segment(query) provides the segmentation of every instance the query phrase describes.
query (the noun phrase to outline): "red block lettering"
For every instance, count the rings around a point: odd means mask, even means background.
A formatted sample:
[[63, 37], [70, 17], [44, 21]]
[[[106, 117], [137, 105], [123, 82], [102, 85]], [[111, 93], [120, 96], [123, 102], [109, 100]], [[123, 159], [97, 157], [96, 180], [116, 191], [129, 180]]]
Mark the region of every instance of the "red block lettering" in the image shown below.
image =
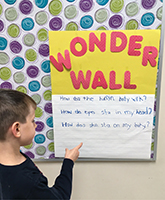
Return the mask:
[[70, 78], [71, 76], [72, 83], [75, 89], [79, 89], [80, 88], [80, 84], [81, 82], [84, 89], [88, 89], [89, 87], [91, 76], [91, 72], [89, 69], [86, 74], [86, 78], [84, 78], [83, 72], [80, 70], [78, 74], [78, 78], [76, 80], [76, 76], [74, 71], [71, 71], [70, 74]]
[[[83, 38], [79, 37], [75, 37], [74, 40], [73, 38], [70, 44], [70, 49], [72, 53], [73, 54], [78, 57], [79, 57], [83, 56], [86, 52], [87, 50], [87, 46], [86, 42]], [[80, 51], [77, 51], [75, 46], [76, 46], [77, 43], [81, 44], [82, 48]]]
[[155, 67], [157, 63], [156, 60], [155, 60], [158, 54], [158, 51], [156, 47], [152, 46], [145, 46], [143, 50], [143, 54], [142, 63], [143, 66], [146, 66], [149, 60], [149, 64], [150, 63], [152, 67]]
[[105, 79], [104, 75], [102, 71], [97, 71], [95, 74], [92, 85], [92, 88], [95, 89], [98, 87], [103, 87], [105, 90], [108, 86]]
[[[111, 41], [110, 48], [111, 52], [120, 52], [124, 50], [127, 44], [127, 38], [125, 34], [121, 32], [112, 32], [111, 35]], [[121, 43], [118, 47], [116, 43], [118, 37], [119, 38], [121, 39]]]
[[142, 36], [134, 36], [134, 35], [130, 37], [129, 45], [128, 54], [128, 55], [133, 56], [137, 56], [141, 55], [141, 52], [139, 51], [135, 51], [135, 49], [140, 49], [141, 48], [141, 44], [135, 42], [138, 42], [136, 41], [140, 42], [144, 39], [143, 38]]
[[127, 89], [136, 89], [137, 86], [134, 84], [130, 84], [131, 77], [131, 73], [128, 71], [126, 71], [124, 75], [124, 88]]
[[95, 49], [95, 43], [96, 45], [100, 50], [102, 52], [104, 52], [106, 48], [106, 34], [104, 33], [105, 32], [101, 33], [100, 38], [101, 38], [99, 42], [99, 40], [94, 33], [91, 32], [89, 35], [89, 51], [93, 52]]
[[110, 89], [121, 89], [122, 87], [122, 85], [121, 84], [117, 84], [115, 83], [116, 81], [116, 75], [115, 71], [111, 71], [110, 74], [110, 80], [109, 85]]
[[63, 64], [67, 69], [71, 69], [71, 64], [69, 51], [67, 50], [64, 51], [65, 57], [65, 58], [60, 54], [62, 53], [58, 53], [57, 56], [58, 57], [58, 61], [57, 62], [55, 58], [53, 57], [55, 56], [50, 55], [50, 60], [56, 69], [60, 72], [64, 71], [63, 70]]

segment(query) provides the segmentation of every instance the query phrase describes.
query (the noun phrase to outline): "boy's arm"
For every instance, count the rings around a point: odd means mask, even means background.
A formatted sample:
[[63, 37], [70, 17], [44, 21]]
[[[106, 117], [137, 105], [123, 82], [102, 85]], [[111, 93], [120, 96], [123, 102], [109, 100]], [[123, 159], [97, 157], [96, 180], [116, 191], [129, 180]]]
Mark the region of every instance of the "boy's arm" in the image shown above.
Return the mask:
[[74, 164], [72, 160], [68, 159], [64, 159], [63, 164], [62, 166], [60, 175], [56, 178], [55, 183], [52, 188], [53, 190], [53, 188], [59, 192], [63, 198], [64, 199], [68, 199], [66, 200], [70, 199], [71, 194], [72, 190], [72, 172], [73, 166]]
[[41, 174], [37, 184], [35, 184], [30, 194], [28, 199], [44, 199], [65, 200], [69, 200], [71, 195], [72, 185], [72, 171], [74, 163], [77, 159], [79, 155], [79, 149], [81, 148], [82, 144], [81, 142], [81, 144], [74, 148], [70, 150], [66, 149], [65, 158], [63, 162], [60, 174], [56, 179], [54, 184], [52, 188], [48, 187], [47, 179]]
[[[66, 198], [64, 199], [70, 199], [71, 192], [72, 188], [72, 170], [74, 163], [78, 158], [79, 154], [79, 150], [82, 146], [82, 143], [79, 144], [79, 145], [74, 148], [70, 150], [66, 148], [65, 151], [65, 158], [62, 166], [60, 175], [56, 179], [54, 187], [61, 191], [62, 194], [63, 192], [63, 196], [66, 195], [68, 195], [64, 197]], [[65, 197], [70, 197], [68, 198]]]
[[[34, 175], [31, 181], [31, 185], [29, 187], [31, 188], [26, 197], [26, 199], [30, 200], [39, 199], [43, 199], [47, 200], [51, 199], [58, 200], [69, 200], [71, 195], [72, 183], [72, 175], [73, 161], [68, 159], [64, 159], [60, 175], [56, 178], [55, 183], [53, 186], [54, 187], [50, 187], [49, 188], [47, 179], [46, 177], [42, 175], [42, 173], [38, 171], [35, 178], [35, 176]], [[34, 171], [30, 173], [36, 173]], [[37, 181], [36, 179], [37, 177]]]

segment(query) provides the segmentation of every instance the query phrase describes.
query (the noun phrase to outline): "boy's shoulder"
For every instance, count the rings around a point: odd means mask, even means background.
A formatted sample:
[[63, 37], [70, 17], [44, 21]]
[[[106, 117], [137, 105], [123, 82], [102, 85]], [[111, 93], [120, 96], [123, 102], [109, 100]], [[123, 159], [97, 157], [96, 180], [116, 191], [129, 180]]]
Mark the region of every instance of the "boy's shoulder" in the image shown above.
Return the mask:
[[[25, 154], [21, 152], [21, 153], [25, 158], [25, 162], [24, 160], [21, 164], [15, 165], [6, 165], [0, 164], [0, 171], [1, 171], [0, 175], [4, 175], [3, 176], [8, 174], [12, 174], [12, 176], [15, 176], [17, 181], [23, 179], [27, 179], [28, 177], [31, 181], [33, 179], [36, 183], [37, 179], [37, 176], [38, 178], [41, 174], [40, 170], [38, 168], [30, 158]], [[10, 180], [10, 176], [6, 176], [9, 178]], [[11, 178], [12, 180], [12, 177]]]
[[[19, 164], [21, 165], [7, 166], [0, 164], [0, 180], [2, 184], [2, 188], [4, 192], [4, 194], [8, 195], [9, 193], [12, 197], [16, 195], [18, 195], [24, 197], [29, 195], [29, 191], [32, 191], [33, 189], [38, 183], [41, 179], [45, 179], [44, 175], [43, 177], [39, 169], [37, 168], [32, 160], [24, 154], [23, 154], [26, 158], [26, 159], [23, 163]], [[19, 194], [17, 194], [18, 192], [19, 190]]]

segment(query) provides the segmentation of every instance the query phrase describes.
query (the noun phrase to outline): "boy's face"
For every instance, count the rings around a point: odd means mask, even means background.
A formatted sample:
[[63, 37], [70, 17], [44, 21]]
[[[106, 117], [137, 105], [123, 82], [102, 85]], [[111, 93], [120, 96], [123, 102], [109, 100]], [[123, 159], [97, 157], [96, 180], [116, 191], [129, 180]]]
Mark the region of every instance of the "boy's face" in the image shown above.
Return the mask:
[[20, 123], [20, 127], [21, 135], [20, 140], [21, 144], [19, 145], [24, 146], [31, 144], [35, 134], [35, 129], [37, 126], [34, 120], [35, 116], [35, 111], [31, 105], [30, 107], [30, 111], [29, 115], [26, 118], [26, 123]]

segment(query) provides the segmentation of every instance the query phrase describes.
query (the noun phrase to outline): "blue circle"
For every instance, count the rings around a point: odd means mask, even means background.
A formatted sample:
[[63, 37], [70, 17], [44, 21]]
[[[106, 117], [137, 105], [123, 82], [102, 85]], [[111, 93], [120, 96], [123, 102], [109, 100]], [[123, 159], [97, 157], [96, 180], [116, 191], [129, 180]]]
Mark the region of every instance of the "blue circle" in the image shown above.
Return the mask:
[[156, 117], [157, 116], [154, 116], [153, 119], [153, 124], [155, 127]]
[[96, 0], [96, 1], [99, 5], [103, 6], [107, 4], [109, 0]]
[[17, 1], [15, 0], [4, 0], [7, 4], [11, 5], [15, 3]]
[[34, 139], [34, 140], [37, 144], [41, 144], [45, 142], [45, 136], [42, 134], [37, 134]]
[[7, 40], [5, 38], [1, 37], [0, 38], [0, 50], [4, 50], [7, 46]]
[[82, 17], [80, 21], [80, 24], [83, 29], [87, 29], [90, 28], [93, 24], [93, 18], [89, 15], [85, 15], [87, 16]]
[[48, 3], [48, 0], [35, 0], [35, 2], [36, 6], [40, 8], [44, 8]]
[[24, 59], [21, 57], [15, 57], [12, 62], [13, 67], [16, 69], [22, 69], [24, 67], [25, 63]]
[[162, 2], [163, 2], [163, 0], [159, 0]]
[[28, 86], [30, 91], [35, 92], [39, 90], [40, 88], [40, 83], [37, 81], [33, 81], [29, 82], [29, 85]]
[[153, 13], [147, 13], [143, 15], [141, 19], [141, 24], [144, 26], [148, 26], [152, 25], [155, 19], [155, 17]]
[[74, 2], [76, 0], [66, 0], [69, 2]]
[[42, 61], [41, 68], [45, 73], [50, 73], [50, 62], [51, 61], [47, 60], [43, 62]]
[[32, 30], [34, 26], [34, 22], [32, 18], [27, 18], [23, 19], [21, 24], [22, 28], [26, 31], [28, 31]]
[[46, 123], [49, 127], [53, 128], [53, 117], [49, 117], [46, 121]]

